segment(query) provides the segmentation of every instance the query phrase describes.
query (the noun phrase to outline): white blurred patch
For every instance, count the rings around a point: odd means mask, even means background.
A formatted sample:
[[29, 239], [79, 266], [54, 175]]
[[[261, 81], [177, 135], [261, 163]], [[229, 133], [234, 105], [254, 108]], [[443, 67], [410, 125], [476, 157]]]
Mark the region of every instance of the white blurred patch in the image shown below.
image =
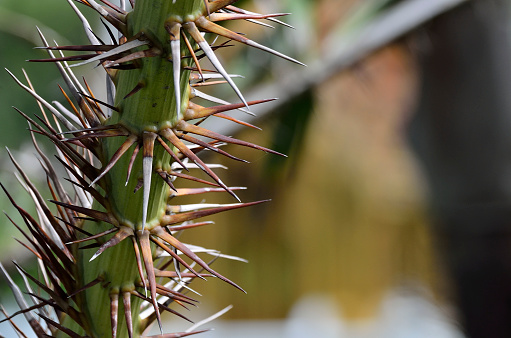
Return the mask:
[[460, 330], [451, 319], [446, 310], [436, 305], [429, 299], [427, 294], [406, 289], [400, 289], [391, 292], [384, 298], [377, 317], [358, 321], [343, 321], [342, 316], [342, 311], [334, 300], [326, 294], [312, 294], [302, 297], [291, 310], [287, 320], [238, 320], [224, 321], [220, 320], [210, 323], [214, 330], [200, 335], [205, 338], [307, 338], [315, 337], [324, 338], [465, 338]]

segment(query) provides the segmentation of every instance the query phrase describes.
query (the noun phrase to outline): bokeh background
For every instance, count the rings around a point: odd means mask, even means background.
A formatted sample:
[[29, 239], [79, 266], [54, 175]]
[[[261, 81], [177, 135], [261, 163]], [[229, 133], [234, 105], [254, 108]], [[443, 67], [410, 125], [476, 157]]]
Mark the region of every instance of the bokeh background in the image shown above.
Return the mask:
[[[511, 337], [511, 190], [511, 66], [509, 3], [502, 0], [366, 0], [256, 0], [238, 2], [243, 8], [262, 13], [288, 12], [293, 14], [282, 19], [294, 29], [273, 24], [271, 29], [248, 22], [229, 23], [232, 29], [307, 63], [306, 69], [241, 45], [218, 52], [228, 71], [246, 76], [236, 81], [249, 100], [276, 97], [280, 100], [253, 109], [257, 118], [236, 115], [259, 125], [264, 131], [251, 131], [224, 124], [210, 127], [290, 155], [287, 159], [230, 146], [225, 150], [251, 161], [248, 165], [205, 154], [208, 161], [229, 166], [229, 172], [220, 173], [228, 185], [249, 187], [239, 195], [245, 201], [272, 198], [272, 203], [213, 217], [216, 225], [186, 232], [182, 240], [248, 259], [250, 264], [218, 260], [214, 267], [249, 291], [247, 296], [215, 280], [195, 285], [202, 294], [200, 309], [189, 316], [197, 321], [233, 303], [235, 308], [210, 325], [216, 328], [203, 337], [321, 337], [414, 338]], [[62, 99], [57, 71], [53, 65], [28, 63], [26, 59], [43, 58], [35, 26], [60, 44], [87, 42], [79, 22], [65, 1], [0, 0], [0, 64], [20, 76], [24, 67], [37, 91], [49, 101]], [[30, 145], [26, 122], [10, 107], [14, 106], [29, 114], [37, 113], [37, 104], [4, 73], [0, 71], [0, 143], [9, 147], [34, 181], [42, 186], [45, 179]], [[11, 237], [19, 237], [6, 218], [0, 221], [0, 260], [14, 272], [11, 259], [30, 265], [30, 254]], [[30, 210], [30, 198], [16, 180], [4, 150], [0, 150], [0, 179], [23, 206]], [[78, 69], [101, 97], [103, 82], [102, 71], [88, 66]], [[0, 301], [12, 312], [17, 311], [5, 282], [0, 281]], [[208, 93], [237, 102], [228, 86], [209, 89]], [[187, 324], [168, 316], [166, 326], [180, 331]], [[205, 197], [207, 202], [232, 202], [225, 193]], [[16, 215], [5, 196], [0, 198], [0, 205], [8, 214]], [[15, 336], [7, 324], [0, 324], [0, 335]], [[103, 26], [88, 15], [99, 31]]]

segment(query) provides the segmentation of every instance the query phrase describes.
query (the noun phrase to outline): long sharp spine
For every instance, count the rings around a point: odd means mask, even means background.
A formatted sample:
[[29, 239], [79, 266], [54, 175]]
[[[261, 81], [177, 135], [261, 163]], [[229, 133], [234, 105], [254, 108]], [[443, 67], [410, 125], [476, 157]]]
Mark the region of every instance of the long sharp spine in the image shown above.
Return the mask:
[[143, 137], [143, 199], [142, 222], [142, 229], [144, 229], [146, 224], [150, 194], [152, 173], [153, 171], [153, 158], [154, 142], [157, 135], [153, 133], [148, 132], [144, 132]]

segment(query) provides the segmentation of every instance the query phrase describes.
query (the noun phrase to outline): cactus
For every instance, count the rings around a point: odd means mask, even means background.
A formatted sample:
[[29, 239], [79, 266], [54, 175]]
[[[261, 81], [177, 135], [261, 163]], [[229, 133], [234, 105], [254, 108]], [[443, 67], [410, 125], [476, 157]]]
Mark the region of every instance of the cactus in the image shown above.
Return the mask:
[[[263, 15], [246, 11], [234, 6], [234, 0], [144, 0], [130, 1], [131, 12], [103, 0], [101, 5], [92, 0], [78, 0], [80, 4], [90, 7], [119, 31], [119, 38], [110, 30], [111, 43], [107, 44], [98, 39], [75, 4], [68, 1], [83, 23], [90, 45], [50, 46], [39, 31], [49, 58], [30, 61], [56, 63], [68, 89], [61, 88], [69, 108], [59, 103], [50, 104], [34, 91], [27, 76], [27, 86], [10, 71], [12, 78], [40, 103], [42, 115], [34, 118], [17, 110], [29, 123], [34, 144], [48, 178], [48, 186], [53, 197], [50, 204], [45, 201], [10, 153], [11, 158], [37, 207], [38, 221], [16, 203], [3, 186], [4, 190], [29, 230], [23, 231], [12, 218], [8, 218], [26, 237], [26, 246], [39, 260], [43, 279], [39, 280], [17, 265], [21, 274], [44, 292], [48, 298], [41, 298], [32, 293], [28, 281], [26, 285], [35, 305], [29, 305], [4, 268], [0, 266], [22, 310], [13, 315], [24, 314], [37, 336], [74, 337], [141, 337], [155, 320], [160, 325], [161, 337], [182, 337], [202, 331], [164, 334], [159, 311], [168, 311], [186, 319], [178, 310], [169, 307], [174, 303], [179, 306], [196, 305], [196, 300], [184, 294], [191, 280], [216, 277], [242, 290], [238, 285], [214, 270], [196, 252], [220, 253], [183, 243], [176, 238], [180, 231], [211, 223], [195, 220], [209, 215], [265, 202], [242, 203], [234, 192], [240, 188], [228, 187], [196, 153], [206, 149], [240, 161], [244, 161], [219, 148], [222, 143], [235, 144], [283, 156], [275, 151], [203, 128], [199, 125], [207, 118], [221, 118], [252, 127], [223, 113], [235, 109], [249, 110], [249, 106], [272, 100], [247, 101], [215, 55], [214, 50], [226, 45], [211, 46], [204, 36], [205, 32], [263, 50], [296, 63], [300, 62], [227, 29], [216, 23], [227, 20], [254, 20], [267, 19], [281, 24], [277, 17], [284, 14]], [[107, 102], [98, 100], [87, 84], [76, 80], [71, 67], [99, 63], [107, 73]], [[241, 101], [238, 105], [215, 99], [223, 105], [204, 107], [189, 101], [197, 96], [205, 97], [196, 86], [227, 81]], [[179, 196], [205, 193], [224, 190], [237, 199], [236, 203], [225, 205], [199, 204], [179, 206]], [[56, 145], [58, 162], [65, 168], [75, 196], [68, 193], [47, 155], [38, 146], [35, 134], [43, 135]], [[204, 183], [204, 188], [176, 189], [173, 183], [176, 178]], [[213, 181], [195, 178], [190, 170], [203, 170]], [[215, 70], [202, 69], [198, 61], [207, 57]], [[63, 51], [75, 51], [79, 55], [65, 56]], [[51, 204], [55, 205], [57, 212], [52, 214]]]

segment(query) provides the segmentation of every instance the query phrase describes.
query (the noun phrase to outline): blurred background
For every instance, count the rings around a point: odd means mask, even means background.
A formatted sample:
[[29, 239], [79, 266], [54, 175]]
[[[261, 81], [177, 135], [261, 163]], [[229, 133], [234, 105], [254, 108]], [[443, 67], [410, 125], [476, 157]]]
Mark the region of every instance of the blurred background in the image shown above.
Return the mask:
[[[265, 20], [275, 28], [265, 28], [250, 22], [228, 23], [230, 28], [308, 64], [304, 68], [239, 44], [218, 53], [228, 72], [246, 76], [236, 81], [248, 100], [276, 97], [280, 100], [252, 108], [258, 117], [232, 113], [263, 128], [263, 133], [225, 124], [209, 127], [290, 155], [286, 159], [237, 147], [225, 147], [228, 152], [252, 162], [248, 165], [203, 153], [209, 163], [223, 163], [230, 172], [218, 172], [228, 185], [249, 187], [239, 195], [245, 201], [272, 198], [272, 203], [215, 216], [216, 225], [186, 232], [182, 240], [248, 259], [250, 264], [218, 260], [214, 267], [247, 290], [247, 296], [216, 280], [194, 285], [203, 294], [200, 308], [189, 315], [197, 321], [233, 304], [235, 308], [208, 326], [216, 328], [203, 337], [284, 337], [414, 338], [511, 337], [511, 95], [510, 4], [503, 0], [280, 0], [239, 1], [239, 6], [258, 13], [291, 12], [283, 19], [292, 29]], [[35, 26], [61, 45], [87, 43], [79, 22], [65, 1], [0, 0], [0, 63], [21, 78], [24, 67], [38, 92], [49, 101], [63, 99], [57, 85], [61, 83], [54, 65], [27, 63], [26, 59], [43, 58]], [[0, 71], [0, 108], [4, 122], [0, 124], [0, 143], [9, 147], [35, 182], [43, 186], [45, 178], [31, 149], [26, 123], [10, 106], [14, 106], [29, 114], [37, 113], [37, 104], [4, 73]], [[31, 255], [11, 238], [19, 236], [5, 217], [0, 223], [0, 260], [7, 266], [14, 259], [27, 265]], [[22, 206], [30, 209], [30, 199], [14, 178], [4, 150], [0, 150], [0, 178]], [[104, 80], [101, 69], [79, 68], [100, 98]], [[228, 86], [204, 89], [209, 94], [238, 102]], [[6, 284], [1, 280], [0, 301], [12, 313], [16, 311]], [[175, 331], [188, 328], [185, 322], [169, 317], [165, 326]], [[205, 196], [205, 202], [233, 202], [226, 193]], [[16, 216], [6, 197], [0, 197], [1, 208]], [[15, 335], [8, 325], [0, 324], [0, 333], [8, 337]], [[99, 31], [103, 25], [89, 16]]]

